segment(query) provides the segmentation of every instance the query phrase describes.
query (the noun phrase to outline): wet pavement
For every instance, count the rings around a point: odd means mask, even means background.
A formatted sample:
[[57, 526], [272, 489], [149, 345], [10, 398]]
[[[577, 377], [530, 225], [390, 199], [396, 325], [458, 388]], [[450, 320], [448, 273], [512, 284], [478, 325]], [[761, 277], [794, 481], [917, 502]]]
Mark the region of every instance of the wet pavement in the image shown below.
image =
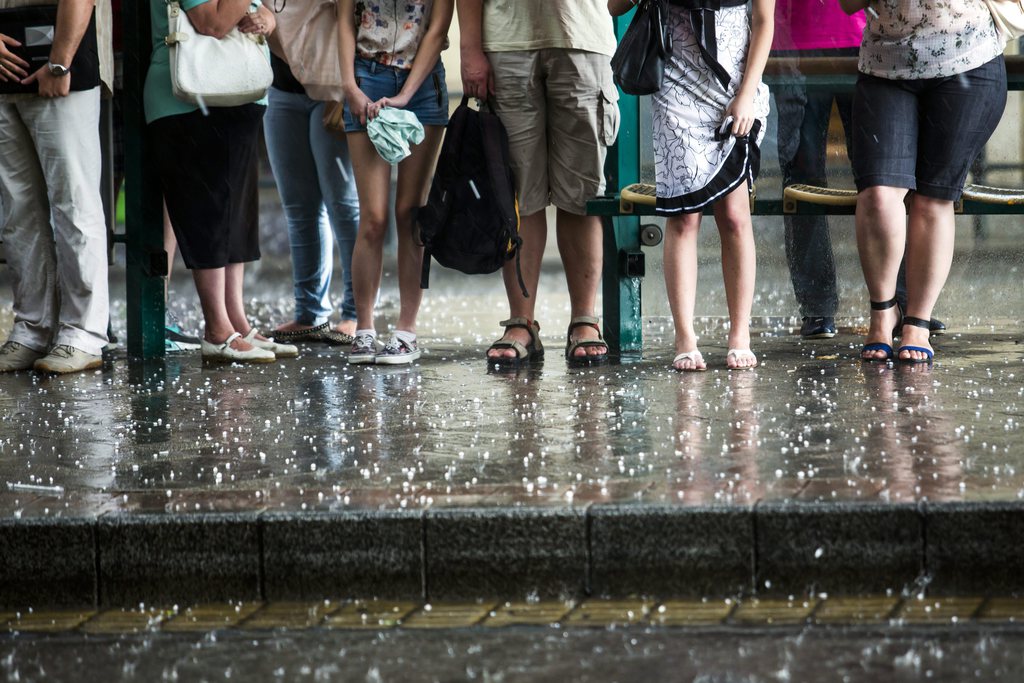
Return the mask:
[[1020, 656], [1024, 632], [1016, 628], [871, 629], [829, 628], [666, 630], [638, 628], [568, 630], [557, 627], [512, 628], [496, 630], [474, 629], [427, 631], [353, 632], [311, 631], [257, 632], [222, 631], [201, 634], [79, 635], [0, 637], [0, 673], [8, 679], [26, 682], [83, 680], [122, 681], [302, 680], [395, 681], [626, 681], [649, 680], [770, 682], [841, 681], [845, 683], [907, 681], [1019, 681], [1024, 674], [1024, 663]]
[[[908, 511], [907, 524], [921, 525], [918, 504], [1011, 505], [997, 526], [1011, 536], [1024, 528], [1016, 507], [1024, 504], [1021, 426], [1024, 399], [1023, 296], [1011, 285], [1022, 253], [1009, 236], [961, 250], [941, 311], [952, 332], [938, 340], [934, 366], [864, 364], [857, 359], [864, 322], [849, 244], [840, 255], [844, 306], [837, 338], [809, 343], [793, 335], [792, 295], [769, 233], [764, 242], [752, 347], [762, 361], [757, 370], [733, 372], [724, 369], [724, 307], [712, 236], [704, 244], [699, 329], [709, 372], [680, 375], [671, 370], [671, 327], [658, 276], [657, 255], [651, 254], [644, 306], [646, 354], [594, 368], [569, 369], [560, 355], [569, 305], [556, 264], [548, 263], [543, 278], [542, 336], [548, 347], [546, 363], [514, 372], [489, 372], [482, 355], [505, 311], [498, 278], [456, 276], [438, 269], [421, 317], [424, 357], [412, 367], [349, 367], [337, 347], [304, 346], [300, 358], [262, 367], [204, 367], [197, 354], [175, 355], [158, 364], [131, 364], [117, 351], [102, 370], [66, 378], [46, 378], [25, 372], [4, 377], [0, 387], [0, 517], [9, 527], [53, 519], [122, 521], [134, 515], [396, 512], [520, 509], [580, 522], [589, 563], [595, 550], [592, 506], [627, 506], [625, 511], [771, 510], [773, 504], [866, 505], [864, 509]], [[253, 315], [264, 328], [280, 322], [290, 313], [286, 264], [272, 258], [249, 273]], [[179, 275], [171, 308], [193, 329], [199, 324], [191, 288]], [[395, 291], [386, 289], [380, 306], [383, 320], [394, 319]], [[913, 526], [911, 555], [925, 553], [924, 530]], [[907, 557], [900, 560], [911, 581], [922, 569]], [[585, 589], [602, 583], [588, 566]], [[114, 315], [123, 316], [123, 300], [117, 300]]]

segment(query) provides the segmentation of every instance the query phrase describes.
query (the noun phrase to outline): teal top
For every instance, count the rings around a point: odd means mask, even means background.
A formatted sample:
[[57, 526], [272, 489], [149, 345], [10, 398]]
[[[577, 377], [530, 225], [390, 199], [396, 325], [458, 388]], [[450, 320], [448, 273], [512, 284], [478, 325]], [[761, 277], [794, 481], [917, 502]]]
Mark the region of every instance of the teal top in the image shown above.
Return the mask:
[[[169, 50], [164, 41], [169, 31], [166, 0], [150, 0], [152, 37], [153, 48], [144, 88], [144, 104], [147, 123], [165, 117], [190, 113], [199, 109], [196, 105], [177, 99], [173, 94], [170, 71]], [[210, 0], [179, 0], [180, 8], [186, 12]], [[253, 0], [252, 7], [257, 9], [260, 4], [259, 0]], [[266, 104], [266, 100], [262, 99], [257, 104]]]

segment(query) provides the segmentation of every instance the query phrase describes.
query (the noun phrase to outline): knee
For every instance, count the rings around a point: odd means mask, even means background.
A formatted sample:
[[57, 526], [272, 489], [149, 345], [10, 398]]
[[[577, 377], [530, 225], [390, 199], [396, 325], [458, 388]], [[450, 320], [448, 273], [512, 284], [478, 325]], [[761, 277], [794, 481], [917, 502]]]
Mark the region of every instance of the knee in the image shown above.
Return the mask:
[[666, 236], [670, 236], [676, 238], [695, 237], [699, 231], [701, 217], [700, 214], [686, 214], [686, 215], [669, 218], [666, 222], [665, 227]]
[[940, 216], [951, 215], [954, 213], [954, 202], [950, 200], [938, 199], [917, 194], [911, 196], [910, 205], [911, 211], [917, 214], [936, 217]]
[[415, 220], [420, 204], [416, 204], [404, 201], [397, 201], [395, 208], [395, 218], [396, 224], [403, 226], [410, 226]]
[[723, 239], [732, 239], [741, 237], [749, 233], [752, 229], [749, 211], [729, 207], [722, 211], [716, 215], [716, 224], [720, 234]]
[[896, 205], [901, 204], [907, 193], [907, 189], [878, 186], [874, 186], [860, 191], [857, 198], [857, 210], [862, 213], [873, 214], [883, 213], [890, 210]]
[[388, 227], [388, 216], [386, 212], [367, 212], [363, 211], [360, 215], [358, 234], [359, 238], [375, 243], [383, 243], [384, 238]]

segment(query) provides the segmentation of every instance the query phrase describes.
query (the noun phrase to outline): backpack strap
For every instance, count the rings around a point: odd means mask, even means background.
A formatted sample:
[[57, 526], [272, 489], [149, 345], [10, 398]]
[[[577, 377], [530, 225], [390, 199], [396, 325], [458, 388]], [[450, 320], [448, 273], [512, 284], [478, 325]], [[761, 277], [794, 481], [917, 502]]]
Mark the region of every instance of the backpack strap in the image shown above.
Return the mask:
[[422, 255], [421, 278], [420, 285], [421, 289], [429, 289], [429, 281], [431, 262], [432, 258], [430, 250], [425, 248]]
[[520, 258], [522, 243], [522, 239], [517, 233], [513, 241], [515, 245], [515, 264], [517, 279], [523, 296], [528, 299], [530, 296], [526, 287], [521, 271]]

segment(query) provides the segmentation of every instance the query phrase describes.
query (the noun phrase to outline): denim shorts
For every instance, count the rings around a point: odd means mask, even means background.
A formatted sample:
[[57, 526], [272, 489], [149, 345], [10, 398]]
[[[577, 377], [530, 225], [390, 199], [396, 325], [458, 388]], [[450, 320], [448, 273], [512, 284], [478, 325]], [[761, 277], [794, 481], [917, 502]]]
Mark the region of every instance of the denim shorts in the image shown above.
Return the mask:
[[913, 80], [891, 80], [860, 73], [854, 99], [852, 120], [853, 134], [853, 170], [858, 190], [876, 186], [906, 188], [931, 198], [954, 201], [959, 199], [970, 167], [996, 128], [1004, 111], [1007, 97], [1007, 82], [1004, 58], [1000, 55], [987, 63], [963, 73], [948, 77]]
[[[439, 58], [435, 67], [427, 76], [423, 83], [411, 99], [405, 109], [414, 113], [423, 126], [446, 126], [448, 122], [448, 98], [443, 61]], [[371, 60], [355, 58], [355, 76], [357, 85], [371, 101], [376, 101], [383, 97], [393, 97], [399, 94], [409, 75], [409, 70], [387, 66]], [[367, 129], [360, 124], [358, 118], [353, 118], [346, 102], [344, 112], [345, 128], [346, 132], [361, 132]]]

